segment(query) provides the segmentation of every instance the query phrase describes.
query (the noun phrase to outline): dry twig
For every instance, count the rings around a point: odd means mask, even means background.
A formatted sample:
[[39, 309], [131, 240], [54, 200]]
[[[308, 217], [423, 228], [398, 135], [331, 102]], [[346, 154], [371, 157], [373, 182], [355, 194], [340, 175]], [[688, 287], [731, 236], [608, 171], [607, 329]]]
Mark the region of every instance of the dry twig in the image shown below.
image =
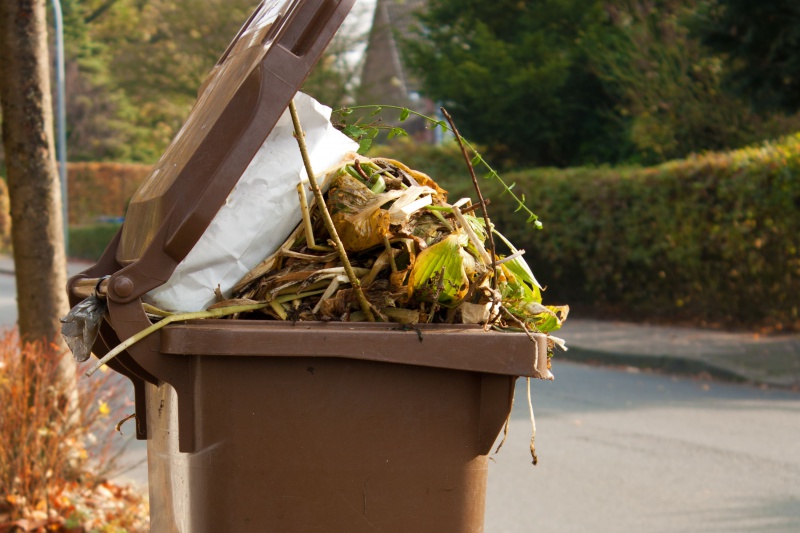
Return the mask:
[[497, 288], [496, 259], [496, 249], [493, 237], [491, 224], [486, 206], [486, 202], [483, 197], [471, 160], [467, 152], [462, 138], [452, 118], [445, 108], [441, 107], [441, 111], [450, 124], [452, 130], [458, 142], [470, 173], [476, 193], [478, 197], [486, 227], [486, 231], [489, 242], [492, 268], [492, 273], [491, 286], [493, 290]]
[[333, 224], [330, 214], [327, 209], [322, 192], [316, 180], [310, 160], [304, 138], [305, 134], [301, 126], [293, 99], [289, 106], [295, 132], [295, 137], [298, 143], [309, 180], [317, 205], [329, 234], [335, 245], [336, 250], [358, 299], [362, 310], [370, 322], [376, 322], [371, 307], [365, 296], [358, 278], [354, 273], [345, 249]]

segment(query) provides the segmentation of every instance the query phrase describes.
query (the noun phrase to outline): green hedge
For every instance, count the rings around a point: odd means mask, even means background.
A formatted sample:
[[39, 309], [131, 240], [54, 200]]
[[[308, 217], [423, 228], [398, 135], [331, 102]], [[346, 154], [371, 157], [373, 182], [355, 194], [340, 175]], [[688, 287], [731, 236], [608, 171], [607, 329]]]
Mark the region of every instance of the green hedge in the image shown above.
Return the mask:
[[[542, 232], [531, 228], [492, 182], [482, 180], [483, 193], [492, 199], [490, 213], [496, 225], [514, 244], [527, 250], [526, 257], [540, 281], [550, 287], [545, 297], [549, 302], [588, 306], [611, 317], [687, 319], [696, 323], [718, 323], [735, 326], [800, 325], [800, 134], [780, 141], [726, 153], [710, 153], [649, 168], [592, 168], [528, 170], [502, 176], [517, 185], [514, 192], [524, 192], [528, 204], [544, 223]], [[451, 192], [451, 198], [472, 194], [466, 171], [448, 170], [435, 158], [429, 167], [417, 157], [429, 148], [400, 147], [393, 155], [430, 174]]]
[[100, 257], [107, 246], [122, 225], [117, 223], [105, 223], [93, 225], [69, 227], [69, 256], [72, 258], [77, 258], [95, 261]]

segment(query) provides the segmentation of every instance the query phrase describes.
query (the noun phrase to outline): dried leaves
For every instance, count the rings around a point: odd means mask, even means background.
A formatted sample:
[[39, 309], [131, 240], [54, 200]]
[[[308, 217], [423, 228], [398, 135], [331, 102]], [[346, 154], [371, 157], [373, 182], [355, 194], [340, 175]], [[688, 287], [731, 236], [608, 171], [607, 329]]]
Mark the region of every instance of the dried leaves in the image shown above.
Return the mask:
[[[331, 183], [325, 202], [343, 246], [362, 287], [371, 310], [380, 320], [411, 324], [419, 322], [449, 322], [480, 323], [490, 327], [548, 333], [560, 327], [568, 312], [568, 307], [548, 307], [541, 304], [541, 288], [519, 251], [493, 228], [487, 230], [483, 219], [470, 214], [469, 199], [463, 199], [451, 205], [447, 201], [447, 193], [428, 176], [391, 159], [370, 159], [357, 156], [346, 161], [328, 178]], [[314, 203], [304, 215], [304, 226], [293, 232], [281, 249], [246, 276], [236, 289], [233, 298], [270, 303], [259, 312], [280, 320], [364, 320], [364, 315], [336, 253], [318, 251], [321, 243], [332, 243]], [[492, 256], [485, 246], [491, 230], [509, 249], [508, 257]], [[498, 263], [494, 276], [492, 270], [493, 258]], [[496, 274], [497, 290], [490, 288]], [[508, 314], [500, 312], [501, 302]]]

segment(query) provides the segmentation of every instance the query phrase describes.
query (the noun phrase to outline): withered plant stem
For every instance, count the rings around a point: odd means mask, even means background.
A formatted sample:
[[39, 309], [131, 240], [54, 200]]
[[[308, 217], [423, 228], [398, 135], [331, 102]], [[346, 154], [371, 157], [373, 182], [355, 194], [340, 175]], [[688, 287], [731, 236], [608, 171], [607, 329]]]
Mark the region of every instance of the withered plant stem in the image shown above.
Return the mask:
[[390, 265], [392, 272], [396, 274], [398, 271], [394, 255], [394, 251], [390, 243], [388, 236], [384, 235], [383, 239], [385, 248], [388, 255]]
[[297, 190], [301, 207], [301, 213], [303, 218], [303, 222], [305, 230], [307, 248], [311, 250], [322, 251], [330, 251], [330, 248], [326, 246], [321, 246], [316, 244], [310, 214], [309, 206], [306, 197], [304, 184], [302, 182], [297, 185]]
[[359, 161], [356, 159], [354, 162], [354, 167], [356, 171], [367, 184], [369, 187], [371, 183], [371, 179], [366, 173], [361, 166]]
[[496, 257], [496, 250], [492, 232], [492, 228], [486, 206], [486, 202], [483, 197], [471, 160], [468, 154], [462, 138], [451, 116], [444, 107], [440, 107], [441, 111], [448, 121], [457, 140], [471, 176], [479, 201], [486, 226], [486, 232], [488, 236], [492, 266], [492, 271], [491, 288], [495, 290], [497, 286]]
[[[478, 204], [474, 204], [461, 210], [462, 215], [463, 214], [467, 214], [471, 213], [479, 208], [483, 207], [482, 206], [479, 202]], [[487, 206], [491, 204], [491, 200], [487, 198], [486, 200], [485, 198], [485, 205]]]
[[332, 239], [351, 285], [355, 291], [362, 310], [370, 322], [376, 322], [373, 314], [369, 303], [364, 294], [359, 280], [352, 268], [343, 245], [333, 224], [330, 214], [327, 209], [322, 192], [317, 182], [310, 160], [305, 139], [305, 135], [301, 125], [294, 101], [293, 100], [288, 104], [295, 132], [295, 137], [298, 143], [309, 180], [319, 210], [321, 214], [326, 228]]
[[439, 308], [439, 299], [444, 289], [444, 283], [446, 268], [447, 267], [443, 266], [437, 278], [437, 282], [436, 289], [434, 294], [432, 306], [427, 322], [431, 323], [433, 319], [435, 314]]
[[529, 339], [533, 342], [537, 342], [536, 339], [528, 328], [526, 324], [517, 317], [510, 312], [505, 306], [501, 305], [500, 307], [501, 311], [505, 312], [512, 321], [519, 325], [521, 329], [525, 332]]

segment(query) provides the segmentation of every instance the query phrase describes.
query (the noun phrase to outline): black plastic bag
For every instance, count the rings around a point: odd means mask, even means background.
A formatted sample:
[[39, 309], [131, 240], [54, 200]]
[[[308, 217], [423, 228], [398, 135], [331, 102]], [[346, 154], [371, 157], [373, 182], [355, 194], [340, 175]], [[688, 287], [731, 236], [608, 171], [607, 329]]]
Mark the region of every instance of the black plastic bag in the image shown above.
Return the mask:
[[93, 294], [73, 307], [67, 315], [61, 319], [61, 333], [77, 362], [84, 362], [90, 357], [91, 351], [99, 332], [100, 325], [107, 308], [106, 300], [98, 296], [97, 289], [105, 278], [102, 278], [98, 283]]

